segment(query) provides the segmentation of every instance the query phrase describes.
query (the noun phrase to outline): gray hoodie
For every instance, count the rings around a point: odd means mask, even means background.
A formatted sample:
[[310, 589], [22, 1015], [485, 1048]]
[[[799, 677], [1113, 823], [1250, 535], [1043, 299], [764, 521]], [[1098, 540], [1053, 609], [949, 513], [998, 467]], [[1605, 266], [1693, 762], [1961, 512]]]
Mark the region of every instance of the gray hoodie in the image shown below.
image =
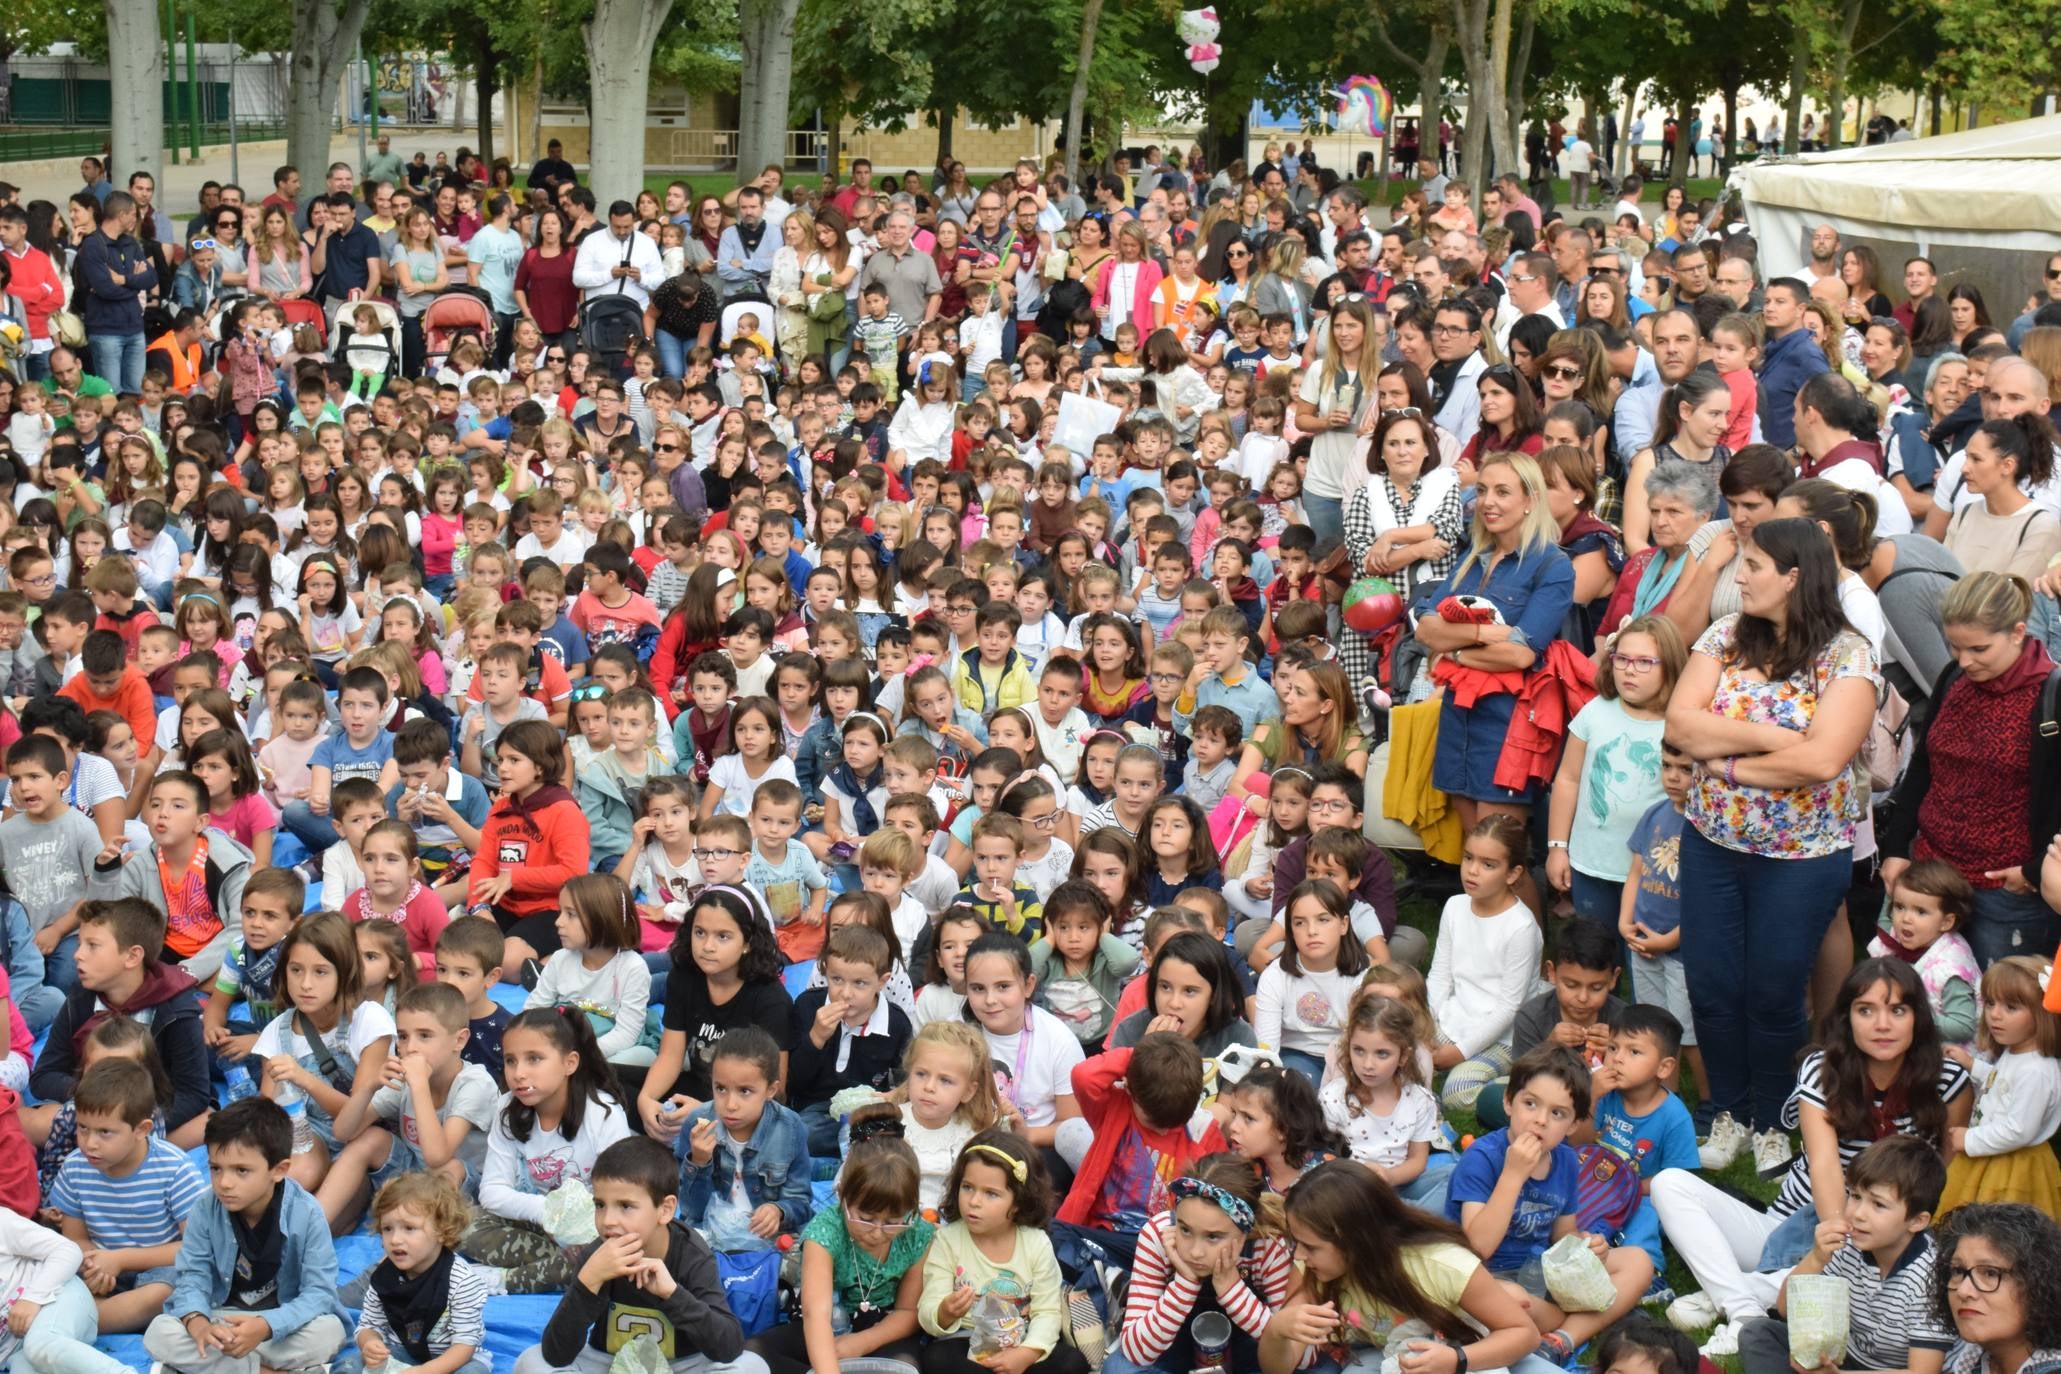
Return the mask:
[[[211, 826], [203, 831], [208, 843], [208, 888], [224, 927], [199, 952], [179, 964], [201, 986], [203, 997], [212, 984], [232, 941], [240, 938], [242, 895], [254, 860], [251, 852], [226, 833]], [[140, 897], [161, 913], [170, 911], [154, 852], [136, 853], [123, 865], [116, 883], [116, 897]]]

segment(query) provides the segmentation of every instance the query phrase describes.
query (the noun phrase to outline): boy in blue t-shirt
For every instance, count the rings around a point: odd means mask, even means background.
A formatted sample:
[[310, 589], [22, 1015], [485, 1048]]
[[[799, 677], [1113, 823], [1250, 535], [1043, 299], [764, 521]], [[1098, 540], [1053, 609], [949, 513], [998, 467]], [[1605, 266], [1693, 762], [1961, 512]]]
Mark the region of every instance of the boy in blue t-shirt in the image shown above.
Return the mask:
[[367, 666], [346, 671], [338, 693], [338, 706], [343, 728], [320, 741], [309, 760], [311, 778], [308, 799], [288, 803], [282, 815], [282, 825], [305, 845], [311, 855], [320, 856], [339, 839], [330, 811], [334, 787], [348, 779], [365, 778], [374, 781], [382, 795], [399, 780], [393, 757], [393, 734], [385, 728], [390, 694], [386, 680], [380, 670]]
[[1601, 1235], [1586, 1240], [1603, 1261], [1617, 1296], [1606, 1312], [1567, 1313], [1552, 1303], [1546, 1292], [1539, 1258], [1552, 1243], [1576, 1231], [1578, 1157], [1565, 1138], [1590, 1112], [1590, 1074], [1578, 1053], [1556, 1044], [1542, 1044], [1513, 1063], [1504, 1099], [1511, 1125], [1475, 1140], [1450, 1176], [1446, 1211], [1461, 1225], [1471, 1247], [1497, 1279], [1529, 1295], [1532, 1320], [1546, 1333], [1535, 1353], [1564, 1366], [1589, 1339], [1631, 1311], [1646, 1291], [1653, 1271], [1650, 1259], [1639, 1249], [1611, 1249]]
[[[1618, 930], [1632, 953], [1630, 973], [1637, 1002], [1665, 1006], [1682, 1028], [1682, 1057], [1699, 1084], [1705, 1081], [1702, 1061], [1695, 1045], [1692, 1015], [1679, 951], [1681, 910], [1679, 882], [1680, 853], [1687, 793], [1692, 779], [1693, 762], [1674, 740], [1663, 738], [1660, 781], [1665, 795], [1636, 821], [1627, 842], [1631, 857], [1624, 889]], [[1664, 1078], [1670, 1090], [1678, 1086], [1679, 1067]]]
[[1665, 1168], [1698, 1169], [1701, 1163], [1695, 1128], [1688, 1109], [1666, 1084], [1676, 1071], [1682, 1031], [1680, 1024], [1664, 1007], [1640, 1003], [1624, 1009], [1612, 1034], [1605, 1066], [1592, 1077], [1593, 1086], [1604, 1091], [1595, 1103], [1594, 1134], [1597, 1141], [1631, 1163], [1640, 1177], [1641, 1202], [1615, 1239], [1618, 1244], [1645, 1250], [1657, 1275], [1664, 1269], [1659, 1221], [1648, 1196], [1652, 1178]]

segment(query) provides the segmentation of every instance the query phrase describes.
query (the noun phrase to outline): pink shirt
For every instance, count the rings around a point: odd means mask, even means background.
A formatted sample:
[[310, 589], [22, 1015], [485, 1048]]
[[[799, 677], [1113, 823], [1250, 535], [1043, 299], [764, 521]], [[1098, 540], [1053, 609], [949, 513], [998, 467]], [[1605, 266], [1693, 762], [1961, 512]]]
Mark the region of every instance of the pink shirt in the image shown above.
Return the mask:
[[289, 801], [305, 799], [312, 782], [310, 760], [320, 741], [320, 736], [297, 742], [282, 733], [269, 741], [257, 754], [265, 774], [264, 792], [274, 806], [282, 807]]
[[1757, 406], [1757, 382], [1753, 373], [1746, 368], [1734, 372], [1719, 374], [1731, 395], [1731, 406], [1726, 430], [1720, 442], [1728, 449], [1735, 453], [1750, 443]]
[[277, 830], [280, 814], [260, 792], [237, 798], [226, 810], [211, 813], [210, 824], [235, 839], [247, 849], [252, 847], [257, 833]]
[[415, 881], [405, 902], [399, 910], [390, 913], [376, 911], [370, 889], [362, 886], [347, 897], [342, 909], [353, 923], [374, 919], [396, 922], [404, 927], [410, 949], [416, 956], [420, 970], [427, 974], [434, 974], [436, 942], [449, 922], [449, 913], [443, 901], [426, 885]]

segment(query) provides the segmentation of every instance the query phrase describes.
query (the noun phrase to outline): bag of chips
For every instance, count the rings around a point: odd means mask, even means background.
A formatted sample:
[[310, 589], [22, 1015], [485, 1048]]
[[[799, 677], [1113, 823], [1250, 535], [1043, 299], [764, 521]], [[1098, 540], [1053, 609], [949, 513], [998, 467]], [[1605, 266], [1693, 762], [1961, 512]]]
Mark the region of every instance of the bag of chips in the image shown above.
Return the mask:
[[670, 1374], [670, 1364], [654, 1336], [648, 1332], [639, 1332], [618, 1350], [611, 1360], [608, 1374]]
[[1836, 1366], [1843, 1362], [1848, 1348], [1851, 1297], [1848, 1280], [1830, 1274], [1791, 1275], [1786, 1291], [1786, 1315], [1791, 1358], [1801, 1369], [1814, 1369], [1827, 1364]]
[[1541, 1259], [1544, 1280], [1548, 1291], [1555, 1303], [1567, 1312], [1593, 1312], [1607, 1310], [1617, 1297], [1601, 1258], [1591, 1249], [1585, 1234], [1578, 1231], [1568, 1234], [1545, 1251]]
[[545, 1197], [543, 1204], [543, 1223], [547, 1232], [563, 1247], [590, 1243], [598, 1239], [592, 1194], [584, 1183], [575, 1178], [565, 1182]]

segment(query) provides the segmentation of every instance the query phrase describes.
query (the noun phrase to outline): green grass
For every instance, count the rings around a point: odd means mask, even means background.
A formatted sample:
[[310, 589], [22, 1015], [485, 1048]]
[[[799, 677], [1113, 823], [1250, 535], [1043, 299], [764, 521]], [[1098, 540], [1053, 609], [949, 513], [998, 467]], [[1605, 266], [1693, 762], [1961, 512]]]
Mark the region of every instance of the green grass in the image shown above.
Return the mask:
[[[1772, 1201], [1779, 1190], [1779, 1180], [1762, 1180], [1756, 1171], [1750, 1151], [1719, 1173], [1702, 1172], [1702, 1178], [1731, 1193], [1763, 1205]], [[1398, 900], [1398, 924], [1414, 927], [1434, 942], [1443, 901], [1450, 891], [1420, 886]], [[1699, 1286], [1671, 1248], [1664, 1248], [1667, 1284], [1680, 1295], [1697, 1290]], [[1446, 1108], [1444, 1115], [1455, 1132], [1463, 1137], [1478, 1133], [1479, 1123], [1471, 1112]], [[1679, 1095], [1692, 1110], [1700, 1099], [1700, 1086], [1684, 1071]], [[1728, 1374], [1739, 1374], [1740, 1363], [1735, 1355], [1714, 1361]], [[1405, 871], [1399, 862], [1395, 866], [1398, 883], [1403, 882]], [[1629, 979], [1619, 991], [1621, 997], [1630, 998]], [[1708, 1336], [1708, 1330], [1694, 1334], [1699, 1346]], [[1664, 1320], [1663, 1310], [1655, 1306], [1651, 1314]]]

